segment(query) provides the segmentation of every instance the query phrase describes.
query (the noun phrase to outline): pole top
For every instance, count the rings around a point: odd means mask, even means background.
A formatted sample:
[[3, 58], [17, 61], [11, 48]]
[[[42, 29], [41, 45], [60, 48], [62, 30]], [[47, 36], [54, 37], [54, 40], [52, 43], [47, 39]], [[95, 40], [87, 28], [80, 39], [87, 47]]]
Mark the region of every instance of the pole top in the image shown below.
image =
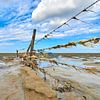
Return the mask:
[[33, 32], [36, 33], [36, 29], [33, 29]]

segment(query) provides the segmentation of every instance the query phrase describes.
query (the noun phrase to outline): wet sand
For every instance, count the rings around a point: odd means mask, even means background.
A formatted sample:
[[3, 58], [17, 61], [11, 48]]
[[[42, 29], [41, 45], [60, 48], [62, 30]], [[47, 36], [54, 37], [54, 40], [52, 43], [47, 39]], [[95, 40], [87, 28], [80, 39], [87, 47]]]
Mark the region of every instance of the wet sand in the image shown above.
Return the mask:
[[[99, 55], [98, 57], [94, 56], [93, 57], [91, 56], [93, 55], [84, 57], [82, 54], [79, 58], [79, 56], [66, 57], [62, 57], [62, 55], [59, 56], [61, 57], [53, 58], [51, 59], [55, 59], [61, 62], [72, 64], [72, 65], [75, 64], [80, 68], [77, 70], [71, 67], [67, 66], [55, 65], [51, 64], [49, 67], [47, 63], [45, 66], [45, 64], [41, 66], [41, 64], [40, 63], [39, 67], [43, 68], [44, 66], [46, 80], [44, 80], [45, 83], [49, 85], [49, 87], [53, 89], [56, 92], [58, 100], [100, 100], [100, 68]], [[19, 75], [19, 70], [23, 64], [22, 65], [19, 59], [12, 60], [13, 57], [11, 56], [10, 55], [10, 60], [8, 60], [9, 56], [4, 57], [3, 55], [0, 67], [0, 90], [3, 91], [0, 95], [2, 99], [0, 100], [3, 100], [4, 96], [6, 99], [5, 94], [8, 98], [11, 93], [11, 98], [15, 98], [12, 96], [13, 92], [16, 96], [14, 97], [23, 98], [18, 100], [29, 100], [24, 98], [23, 86], [22, 85], [22, 80]], [[37, 75], [43, 79], [44, 79], [44, 73], [39, 71], [34, 71]], [[16, 90], [16, 84], [18, 88], [17, 89], [17, 93]], [[32, 87], [33, 90], [35, 84]], [[31, 85], [28, 85], [28, 89], [30, 86]], [[23, 97], [19, 97], [22, 95], [23, 95]], [[13, 88], [11, 88], [12, 86], [13, 83]], [[5, 61], [5, 63], [2, 62], [3, 61]], [[10, 99], [8, 100], [12, 100], [14, 99]], [[48, 67], [45, 67], [46, 65]], [[9, 91], [9, 96], [8, 94]], [[17, 100], [16, 98], [15, 100]]]

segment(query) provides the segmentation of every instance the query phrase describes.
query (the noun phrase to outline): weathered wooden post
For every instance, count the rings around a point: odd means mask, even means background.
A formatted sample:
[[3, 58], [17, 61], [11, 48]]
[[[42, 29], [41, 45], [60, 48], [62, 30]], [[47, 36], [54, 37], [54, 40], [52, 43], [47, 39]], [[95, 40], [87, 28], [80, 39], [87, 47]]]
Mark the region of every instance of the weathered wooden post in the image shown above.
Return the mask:
[[30, 56], [32, 56], [34, 48], [34, 45], [36, 33], [36, 29], [34, 29], [33, 32], [32, 39], [30, 44], [27, 50], [27, 54], [31, 53], [30, 54]]
[[34, 29], [33, 32], [32, 39], [30, 47], [30, 56], [32, 56], [33, 55], [34, 45], [36, 33], [36, 29]]
[[19, 55], [18, 54], [18, 50], [16, 50], [16, 54], [17, 58]]
[[27, 50], [27, 55], [28, 55], [31, 45], [31, 42]]

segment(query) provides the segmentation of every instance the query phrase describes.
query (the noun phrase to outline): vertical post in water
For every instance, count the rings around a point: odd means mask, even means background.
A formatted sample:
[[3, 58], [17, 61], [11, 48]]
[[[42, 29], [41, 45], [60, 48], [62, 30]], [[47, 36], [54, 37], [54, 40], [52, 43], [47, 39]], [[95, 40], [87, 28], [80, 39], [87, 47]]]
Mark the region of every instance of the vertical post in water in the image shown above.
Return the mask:
[[34, 45], [36, 33], [36, 29], [34, 29], [33, 32], [31, 44], [30, 49], [30, 56], [32, 56], [33, 55]]

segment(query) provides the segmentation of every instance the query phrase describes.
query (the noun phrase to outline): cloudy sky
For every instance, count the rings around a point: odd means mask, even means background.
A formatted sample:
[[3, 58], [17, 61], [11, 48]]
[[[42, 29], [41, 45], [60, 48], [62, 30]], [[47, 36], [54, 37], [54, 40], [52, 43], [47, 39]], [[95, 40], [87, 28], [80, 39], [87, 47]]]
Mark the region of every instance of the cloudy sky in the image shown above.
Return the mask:
[[[0, 52], [15, 52], [17, 48], [18, 50], [23, 49], [25, 49], [26, 50], [30, 42], [32, 34], [32, 30], [36, 28], [37, 29], [36, 40], [37, 40], [41, 38], [46, 34], [47, 34], [54, 29], [66, 21], [91, 4], [97, 0], [0, 0]], [[59, 44], [64, 44], [73, 41], [78, 41], [82, 39], [89, 39], [93, 37], [100, 37], [100, 2], [98, 2], [98, 3], [88, 9], [93, 11], [95, 12], [90, 12], [90, 11], [82, 13], [78, 16], [78, 18], [88, 23], [88, 24], [83, 23], [79, 21], [73, 20], [71, 20], [68, 24], [71, 26], [69, 27], [66, 25], [65, 25], [54, 32], [50, 38], [46, 40], [42, 40], [42, 41], [35, 45], [35, 49], [44, 48], [52, 46]], [[81, 46], [74, 47], [66, 49], [58, 49], [54, 51], [49, 51], [52, 52], [100, 52], [100, 46], [98, 45], [97, 47], [93, 48], [89, 48]]]

